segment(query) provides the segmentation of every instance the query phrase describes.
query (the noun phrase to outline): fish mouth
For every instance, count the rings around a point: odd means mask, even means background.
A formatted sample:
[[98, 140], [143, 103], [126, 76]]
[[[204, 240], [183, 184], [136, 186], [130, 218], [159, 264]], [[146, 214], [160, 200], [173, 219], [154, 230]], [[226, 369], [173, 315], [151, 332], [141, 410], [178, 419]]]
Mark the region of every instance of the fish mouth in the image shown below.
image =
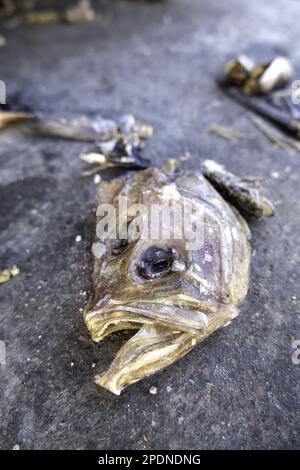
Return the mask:
[[195, 309], [195, 302], [181, 302], [180, 306], [165, 299], [161, 300], [158, 299], [154, 301], [147, 301], [141, 300], [127, 303], [111, 300], [106, 304], [86, 311], [84, 315], [84, 319], [94, 341], [98, 342], [114, 331], [126, 329], [138, 329], [145, 325], [152, 325], [157, 324], [167, 328], [172, 332], [183, 332], [196, 334], [208, 325], [208, 317], [207, 310]]
[[238, 309], [232, 304], [220, 306], [216, 310], [205, 313], [200, 310], [193, 310], [191, 304], [185, 304], [180, 307], [159, 301], [153, 302], [142, 301], [123, 304], [115, 301], [110, 301], [102, 307], [85, 311], [85, 321], [94, 341], [100, 341], [111, 332], [124, 329], [139, 329], [121, 348], [108, 370], [95, 378], [96, 383], [102, 387], [117, 395], [127, 386], [166, 367], [181, 358], [198, 344], [220, 327], [225, 325], [238, 315]]
[[196, 336], [189, 333], [173, 333], [170, 329], [159, 326], [144, 325], [135, 335], [130, 338], [120, 350], [107, 371], [95, 377], [95, 383], [108, 390], [116, 395], [120, 395], [121, 391], [127, 386], [136, 382], [145, 377], [153, 374], [159, 370], [166, 367], [184, 355], [197, 344]]

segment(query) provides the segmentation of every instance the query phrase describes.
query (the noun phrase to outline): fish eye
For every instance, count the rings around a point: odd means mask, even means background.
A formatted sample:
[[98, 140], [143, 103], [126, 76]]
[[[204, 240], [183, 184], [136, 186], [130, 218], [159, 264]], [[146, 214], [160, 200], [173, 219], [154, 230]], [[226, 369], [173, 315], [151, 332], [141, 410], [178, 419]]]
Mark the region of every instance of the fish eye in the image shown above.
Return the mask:
[[152, 246], [147, 248], [143, 255], [140, 263], [137, 267], [137, 272], [139, 276], [147, 280], [158, 278], [164, 276], [170, 272], [171, 272], [173, 263], [178, 257], [177, 251], [173, 248], [167, 248], [167, 249], [156, 246]]

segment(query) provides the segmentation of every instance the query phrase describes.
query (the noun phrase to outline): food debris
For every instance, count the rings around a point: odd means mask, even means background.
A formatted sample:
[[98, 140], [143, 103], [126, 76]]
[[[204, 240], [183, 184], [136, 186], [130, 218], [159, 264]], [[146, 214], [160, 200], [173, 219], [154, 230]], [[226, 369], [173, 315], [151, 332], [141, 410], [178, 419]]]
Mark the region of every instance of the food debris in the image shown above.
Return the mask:
[[79, 0], [78, 2], [72, 5], [65, 10], [59, 11], [61, 10], [31, 10], [27, 12], [21, 13], [20, 18], [21, 22], [29, 24], [36, 24], [67, 23], [77, 23], [90, 22], [96, 20], [96, 14], [93, 8], [92, 8], [90, 0]]
[[4, 17], [13, 14], [16, 8], [16, 6], [14, 0], [2, 0], [0, 4], [0, 17]]
[[167, 162], [163, 167], [163, 171], [164, 171], [167, 173], [172, 173], [174, 172], [181, 166], [182, 162], [186, 161], [190, 159], [190, 155], [188, 153], [178, 158], [170, 158]]
[[0, 272], [0, 284], [2, 284], [7, 282], [11, 279], [15, 277], [20, 274], [20, 269], [16, 266], [11, 267], [13, 268], [7, 268]]
[[34, 118], [31, 114], [21, 112], [5, 111], [0, 111], [0, 129], [2, 129], [6, 127], [11, 124], [31, 120]]
[[250, 216], [258, 218], [262, 216], [270, 217], [270, 216], [274, 215], [274, 210], [270, 202], [265, 197], [261, 196], [258, 186], [258, 181], [250, 178], [240, 178], [225, 170], [223, 166], [211, 160], [207, 160], [202, 164], [203, 173], [217, 190], [227, 199], [244, 213]]
[[290, 153], [300, 152], [300, 142], [293, 138], [284, 134], [278, 129], [274, 128], [265, 121], [257, 116], [249, 114], [248, 118], [259, 131], [273, 144], [278, 146], [278, 147], [283, 149]]
[[14, 445], [12, 449], [13, 450], [20, 450], [20, 445], [18, 444], [14, 444]]
[[96, 15], [94, 9], [92, 8], [90, 0], [79, 0], [78, 3], [68, 8], [65, 13], [65, 21], [69, 23], [77, 23], [94, 21], [96, 17]]
[[[282, 56], [274, 57], [264, 63], [257, 64], [253, 59], [247, 56], [241, 56], [236, 59], [230, 61], [226, 64], [224, 76], [219, 80], [219, 84], [226, 94], [250, 110], [267, 119], [287, 133], [298, 139], [300, 138], [300, 114], [297, 100], [294, 100], [294, 94], [299, 98], [299, 90], [294, 89], [292, 93], [286, 93], [285, 89], [291, 80], [293, 73], [293, 68], [289, 58]], [[278, 92], [277, 88], [282, 88], [283, 93]]]
[[[82, 154], [80, 158], [84, 161], [90, 164], [94, 164], [98, 165], [94, 171], [101, 171], [107, 168], [114, 167], [127, 168], [139, 170], [147, 168], [150, 162], [141, 155], [141, 151], [144, 146], [144, 141], [153, 135], [153, 127], [147, 124], [136, 120], [134, 116], [130, 115], [124, 115], [119, 121], [115, 123], [114, 132], [108, 139], [98, 139], [96, 143], [97, 152], [93, 152]], [[90, 172], [85, 174], [91, 174]]]
[[53, 137], [86, 142], [93, 142], [97, 148], [92, 151], [83, 154], [79, 157], [87, 163], [98, 166], [94, 169], [85, 173], [89, 175], [110, 167], [116, 167], [139, 170], [147, 168], [150, 162], [141, 155], [141, 151], [144, 147], [144, 141], [153, 136], [153, 127], [143, 122], [136, 120], [134, 116], [130, 115], [123, 116], [118, 122], [98, 116], [91, 118], [86, 116], [64, 117], [49, 117], [37, 114], [33, 114], [16, 111], [0, 111], [0, 129], [5, 127], [9, 124], [24, 121], [31, 121], [31, 127], [32, 131], [47, 137]]
[[75, 238], [75, 241], [78, 243], [82, 241], [82, 236], [81, 235], [77, 235]]
[[225, 67], [225, 74], [230, 83], [242, 88], [243, 93], [247, 95], [258, 94], [264, 94], [271, 91], [280, 86], [286, 85], [290, 80], [293, 74], [293, 68], [290, 60], [286, 57], [280, 56], [273, 59], [266, 63], [258, 64], [251, 58], [245, 55], [241, 55], [241, 56], [228, 62]]
[[138, 121], [131, 115], [125, 115], [118, 122], [98, 116], [94, 118], [89, 118], [86, 116], [68, 117], [60, 117], [50, 118], [43, 116], [36, 117], [36, 122], [33, 129], [43, 135], [62, 138], [96, 143], [101, 152], [89, 152], [85, 157], [88, 163], [102, 163], [104, 158], [98, 155], [103, 155], [106, 157], [114, 152], [117, 153], [131, 154], [135, 149], [142, 149], [144, 141], [153, 136], [153, 127], [145, 123]]
[[157, 393], [157, 387], [153, 386], [151, 386], [149, 390], [149, 393], [153, 395], [156, 395]]
[[80, 157], [80, 159], [87, 163], [92, 164], [97, 164], [101, 165], [106, 164], [106, 157], [102, 154], [101, 154], [93, 152], [92, 153], [84, 154], [83, 153]]
[[234, 140], [244, 140], [253, 138], [253, 136], [239, 131], [229, 127], [222, 125], [217, 124], [213, 124], [207, 128], [207, 132], [216, 134], [217, 135], [224, 138], [225, 139], [233, 141]]
[[101, 117], [89, 118], [86, 116], [80, 116], [68, 118], [67, 117], [49, 118], [41, 116], [36, 121], [33, 130], [43, 135], [51, 137], [58, 137], [66, 139], [90, 142], [105, 141], [114, 137], [117, 132], [117, 126], [115, 122], [109, 119], [105, 119]]
[[58, 23], [64, 21], [65, 17], [64, 13], [62, 12], [57, 11], [53, 10], [49, 10], [45, 11], [32, 11], [21, 14], [19, 18], [21, 22], [28, 24], [45, 24]]

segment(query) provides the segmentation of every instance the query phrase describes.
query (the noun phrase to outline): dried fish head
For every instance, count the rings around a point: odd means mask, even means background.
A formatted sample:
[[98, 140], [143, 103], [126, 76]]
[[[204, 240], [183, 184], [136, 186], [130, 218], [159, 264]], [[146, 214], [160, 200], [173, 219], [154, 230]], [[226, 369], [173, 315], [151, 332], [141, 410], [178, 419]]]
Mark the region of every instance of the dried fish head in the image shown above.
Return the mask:
[[[96, 378], [96, 382], [118, 395], [124, 387], [145, 377], [176, 361], [215, 330], [231, 321], [238, 313], [238, 306], [245, 296], [248, 288], [250, 255], [248, 226], [239, 213], [230, 207], [219, 194], [201, 174], [189, 173], [168, 175], [156, 169], [151, 168], [111, 182], [100, 182], [98, 199], [98, 207], [108, 203], [114, 208], [116, 225], [121, 227], [116, 238], [103, 235], [108, 226], [98, 212], [98, 228], [93, 250], [95, 258], [92, 293], [84, 314], [85, 321], [93, 339], [99, 341], [112, 332], [124, 329], [135, 329], [139, 330], [120, 350], [108, 371]], [[193, 206], [195, 210], [183, 215], [190, 220], [192, 228], [195, 221], [195, 212], [200, 218], [201, 236], [195, 246], [191, 242], [191, 237], [181, 230], [179, 217], [180, 209]], [[163, 237], [163, 231], [172, 225], [164, 216], [157, 219], [147, 217], [143, 207], [160, 209], [171, 206], [176, 215], [170, 235]], [[125, 210], [120, 203], [120, 198], [127, 198], [127, 211], [129, 217], [122, 226], [122, 215]], [[137, 203], [140, 211], [138, 216], [128, 208], [137, 209]], [[149, 231], [154, 226], [156, 233], [149, 236]], [[127, 232], [127, 236], [122, 236], [123, 229]]]

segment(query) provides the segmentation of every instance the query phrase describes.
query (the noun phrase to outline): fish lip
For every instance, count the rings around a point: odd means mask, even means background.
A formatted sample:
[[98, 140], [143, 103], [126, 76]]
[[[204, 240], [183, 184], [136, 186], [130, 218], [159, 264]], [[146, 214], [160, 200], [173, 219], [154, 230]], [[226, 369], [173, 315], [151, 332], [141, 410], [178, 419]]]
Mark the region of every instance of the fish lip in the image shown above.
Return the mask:
[[125, 329], [138, 329], [147, 324], [160, 324], [168, 328], [173, 332], [183, 332], [195, 334], [207, 327], [208, 323], [208, 319], [207, 314], [199, 310], [191, 309], [191, 305], [184, 303], [179, 307], [175, 305], [159, 302], [136, 301], [125, 303], [110, 301], [109, 302], [97, 308], [89, 309], [84, 312], [84, 320], [92, 336], [95, 341], [100, 341], [113, 331]]

